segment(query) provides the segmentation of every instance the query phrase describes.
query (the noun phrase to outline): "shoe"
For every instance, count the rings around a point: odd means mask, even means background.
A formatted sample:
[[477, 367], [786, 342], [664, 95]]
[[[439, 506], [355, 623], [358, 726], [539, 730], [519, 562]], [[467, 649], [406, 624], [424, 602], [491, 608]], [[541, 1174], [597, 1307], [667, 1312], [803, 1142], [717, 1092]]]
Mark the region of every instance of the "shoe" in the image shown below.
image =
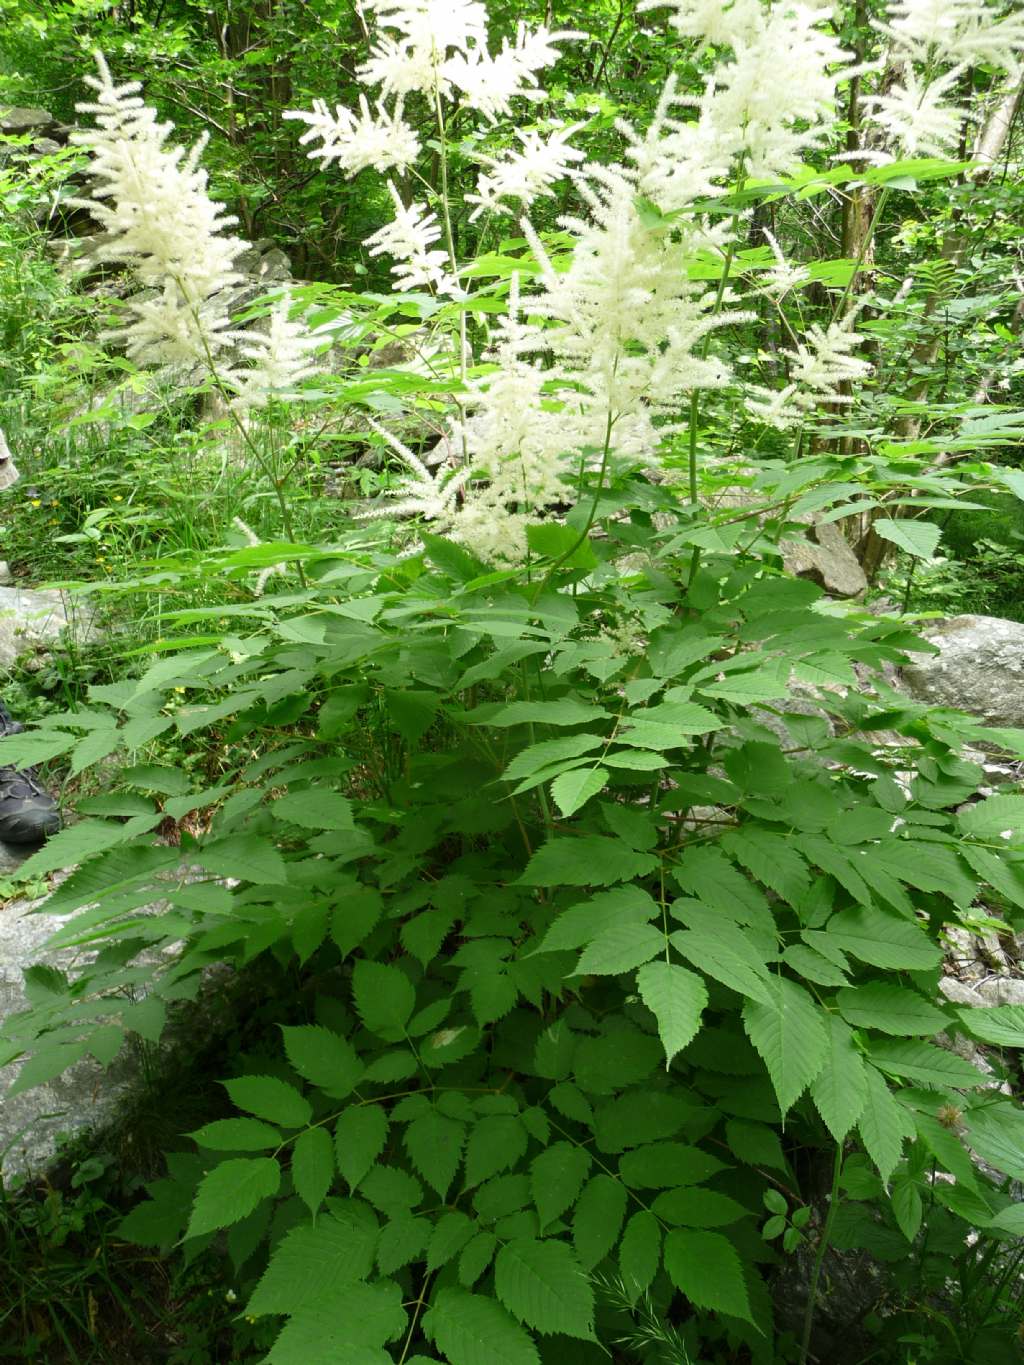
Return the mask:
[[[56, 803], [43, 787], [34, 768], [19, 770], [10, 766], [0, 766], [0, 842], [15, 844], [30, 844], [41, 843], [60, 829], [61, 821]], [[23, 732], [24, 727], [14, 721], [4, 706], [0, 702], [0, 737]]]

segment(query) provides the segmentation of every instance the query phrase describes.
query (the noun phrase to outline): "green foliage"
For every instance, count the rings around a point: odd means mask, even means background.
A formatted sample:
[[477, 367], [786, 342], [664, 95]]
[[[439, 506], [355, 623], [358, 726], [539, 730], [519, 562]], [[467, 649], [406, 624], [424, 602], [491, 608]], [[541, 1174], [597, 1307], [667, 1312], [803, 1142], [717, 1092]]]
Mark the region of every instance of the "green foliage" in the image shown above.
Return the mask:
[[[116, 815], [93, 819], [118, 839], [60, 889], [65, 939], [176, 948], [163, 969], [148, 967], [150, 999], [171, 1001], [194, 990], [211, 959], [243, 964], [268, 953], [310, 981], [306, 1018], [283, 1025], [277, 1048], [223, 1083], [236, 1111], [193, 1132], [204, 1163], [179, 1212], [187, 1243], [253, 1226], [254, 1254], [268, 1267], [247, 1308], [251, 1317], [283, 1319], [271, 1359], [329, 1360], [339, 1341], [374, 1352], [418, 1332], [454, 1365], [488, 1351], [533, 1360], [548, 1333], [602, 1340], [590, 1275], [620, 1274], [633, 1304], [647, 1291], [676, 1298], [674, 1313], [710, 1343], [722, 1327], [753, 1343], [772, 1334], [762, 1277], [775, 1236], [806, 1237], [805, 1218], [757, 1236], [760, 1212], [791, 1152], [854, 1139], [890, 1190], [895, 1224], [916, 1241], [927, 1218], [918, 1173], [934, 1160], [964, 1192], [944, 1213], [967, 1228], [995, 1217], [1001, 1196], [934, 1115], [943, 1104], [962, 1107], [969, 1146], [1010, 1177], [1020, 1170], [1013, 1105], [998, 1119], [974, 1066], [928, 1041], [941, 1032], [972, 1031], [1010, 1045], [1021, 1029], [1014, 1013], [953, 1011], [934, 990], [942, 925], [962, 922], [979, 883], [972, 848], [1012, 870], [1019, 855], [998, 834], [1015, 824], [1014, 798], [996, 795], [960, 815], [903, 796], [894, 828], [885, 771], [868, 736], [881, 718], [953, 775], [971, 724], [885, 695], [830, 698], [845, 734], [793, 749], [714, 688], [701, 656], [673, 649], [685, 630], [671, 609], [675, 588], [652, 592], [650, 646], [604, 679], [571, 664], [544, 680], [544, 700], [526, 702], [500, 678], [470, 697], [458, 678], [505, 646], [486, 621], [514, 607], [555, 657], [616, 607], [616, 585], [578, 592], [568, 613], [509, 585], [468, 588], [426, 564], [358, 554], [349, 596], [314, 586], [300, 603], [264, 604], [257, 670], [239, 670], [227, 652], [182, 651], [109, 700], [99, 688], [85, 716], [122, 731], [184, 684], [198, 705], [243, 716], [261, 699], [300, 689], [321, 709], [358, 684], [360, 701], [326, 741], [262, 726], [264, 757], [225, 774], [210, 831], [179, 852], [208, 879], [163, 885], [167, 908], [138, 922], [132, 909], [155, 892], [152, 832], [125, 835]], [[718, 652], [756, 621], [780, 677], [822, 649], [814, 592], [796, 609], [787, 580], [726, 555], [701, 569]], [[636, 727], [667, 763], [655, 774], [612, 769], [605, 793], [564, 816], [540, 800], [546, 782], [515, 798], [518, 755], [577, 733], [594, 734], [608, 751]], [[384, 755], [397, 742], [379, 698], [402, 670], [431, 683], [437, 740], [429, 752], [407, 739], [401, 764]], [[60, 1066], [64, 1049], [90, 1045], [95, 1028], [59, 993], [18, 1023], [11, 1041]], [[867, 616], [825, 626], [829, 648], [875, 663], [897, 657], [906, 634]], [[79, 984], [119, 1017], [115, 980], [101, 958]], [[312, 634], [322, 601], [376, 603], [372, 625], [362, 611], [333, 615]], [[124, 1228], [141, 1238], [165, 1196], [157, 1187]], [[667, 719], [683, 695], [700, 696], [711, 722]], [[419, 634], [443, 601], [454, 646]], [[318, 775], [327, 756], [341, 752], [358, 782]], [[719, 814], [709, 827], [697, 810], [713, 791]], [[917, 810], [927, 814], [929, 865], [923, 863]], [[69, 718], [54, 715], [37, 732], [45, 743]], [[949, 860], [949, 875], [924, 875], [937, 856]]]

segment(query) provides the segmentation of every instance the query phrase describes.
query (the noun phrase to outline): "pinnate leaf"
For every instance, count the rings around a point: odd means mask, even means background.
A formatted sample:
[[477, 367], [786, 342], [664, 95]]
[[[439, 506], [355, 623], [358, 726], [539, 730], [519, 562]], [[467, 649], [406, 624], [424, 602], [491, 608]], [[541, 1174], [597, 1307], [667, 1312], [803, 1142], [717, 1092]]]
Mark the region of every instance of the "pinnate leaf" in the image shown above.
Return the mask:
[[865, 1102], [858, 1121], [858, 1127], [865, 1149], [875, 1164], [884, 1182], [888, 1182], [901, 1156], [904, 1137], [913, 1136], [914, 1128], [906, 1112], [895, 1099], [882, 1075], [872, 1066], [865, 1068]]
[[344, 1038], [325, 1027], [318, 1025], [282, 1026], [285, 1050], [291, 1064], [298, 1074], [333, 1098], [343, 1098], [349, 1094], [362, 1076], [364, 1068], [351, 1044]]
[[832, 916], [825, 932], [835, 945], [860, 960], [884, 969], [926, 970], [938, 965], [941, 960], [941, 951], [914, 921], [872, 907], [860, 906]]
[[338, 1169], [353, 1191], [377, 1160], [384, 1148], [389, 1125], [388, 1115], [381, 1105], [351, 1106], [338, 1117], [334, 1132], [335, 1153]]
[[770, 982], [770, 1004], [748, 999], [743, 1009], [743, 1023], [751, 1042], [764, 1061], [784, 1115], [820, 1072], [827, 1054], [827, 1036], [823, 1014], [809, 994], [794, 982], [780, 977]]
[[237, 1151], [260, 1151], [277, 1146], [281, 1140], [281, 1134], [277, 1129], [256, 1119], [240, 1118], [214, 1121], [188, 1135], [200, 1146], [210, 1150]]
[[405, 1135], [405, 1145], [414, 1167], [443, 1199], [452, 1183], [461, 1160], [465, 1131], [465, 1126], [462, 1122], [432, 1110], [409, 1123]]
[[642, 999], [655, 1016], [658, 1024], [658, 1033], [666, 1052], [666, 1070], [670, 1065], [675, 1055], [689, 1044], [700, 1028], [702, 1012], [708, 1003], [708, 994], [703, 978], [679, 965], [659, 961], [649, 962], [638, 971], [637, 984]]
[[313, 1127], [300, 1134], [294, 1145], [292, 1160], [292, 1179], [297, 1193], [315, 1216], [330, 1188], [334, 1174], [334, 1153], [330, 1136], [323, 1127]]
[[313, 1224], [300, 1225], [288, 1231], [272, 1253], [266, 1270], [258, 1283], [247, 1307], [249, 1315], [292, 1313], [331, 1297], [340, 1285], [364, 1279], [372, 1270], [377, 1233], [376, 1221], [363, 1207], [363, 1217], [353, 1212], [324, 1214]]
[[614, 975], [634, 969], [665, 949], [665, 939], [662, 932], [649, 924], [626, 921], [604, 929], [582, 952], [576, 970], [577, 975]]
[[835, 1002], [845, 1021], [856, 1027], [872, 1028], [878, 1031], [899, 1036], [927, 1035], [932, 1036], [944, 1028], [948, 1021], [944, 1014], [926, 1001], [913, 989], [886, 982], [872, 982], [862, 986], [838, 991]]
[[551, 789], [552, 797], [563, 817], [569, 817], [582, 807], [606, 786], [609, 776], [607, 769], [598, 767], [576, 769], [563, 773], [552, 781]]
[[619, 1261], [621, 1275], [628, 1292], [635, 1301], [654, 1279], [661, 1261], [661, 1233], [658, 1221], [654, 1215], [645, 1209], [631, 1216], [626, 1226], [620, 1246]]
[[618, 1239], [626, 1210], [628, 1195], [623, 1183], [606, 1174], [597, 1174], [589, 1181], [583, 1190], [575, 1208], [572, 1229], [573, 1242], [581, 1264], [585, 1270], [591, 1270], [607, 1256]]
[[812, 1099], [827, 1128], [837, 1142], [842, 1141], [850, 1131], [863, 1110], [866, 1092], [865, 1065], [861, 1054], [856, 1047], [849, 1027], [833, 1015], [827, 1019], [828, 1032], [827, 1049], [823, 1066], [811, 1087]]
[[372, 1032], [386, 1041], [400, 1041], [405, 1035], [405, 1027], [415, 1007], [415, 990], [409, 978], [398, 967], [361, 958], [355, 964], [353, 971], [353, 990], [356, 1007], [366, 1027]]
[[273, 1197], [279, 1189], [281, 1172], [278, 1163], [270, 1157], [230, 1159], [219, 1164], [203, 1178], [197, 1190], [186, 1236], [192, 1238], [219, 1229], [228, 1227], [249, 1215], [263, 1199]]
[[443, 1353], [452, 1365], [540, 1365], [535, 1345], [527, 1333], [503, 1307], [493, 1299], [451, 1286], [440, 1290], [423, 1319], [423, 1329], [426, 1335]]
[[554, 838], [542, 845], [532, 856], [519, 882], [528, 886], [601, 886], [630, 881], [648, 874], [657, 866], [657, 860], [653, 855], [632, 850], [623, 840], [597, 835], [583, 835], [575, 838]]
[[742, 1263], [732, 1243], [719, 1233], [676, 1228], [666, 1236], [664, 1253], [666, 1270], [675, 1285], [691, 1303], [698, 1307], [723, 1313], [753, 1322]]
[[307, 1099], [293, 1086], [275, 1077], [263, 1076], [243, 1076], [223, 1083], [236, 1106], [272, 1123], [276, 1123], [288, 1128], [304, 1127], [312, 1119], [312, 1107]]
[[594, 1298], [590, 1283], [569, 1247], [562, 1241], [521, 1238], [507, 1243], [498, 1253], [495, 1264], [495, 1285], [498, 1298], [518, 1318], [528, 1326], [541, 1333], [559, 1333], [585, 1339], [593, 1338]]
[[591, 1167], [591, 1157], [584, 1149], [566, 1141], [559, 1141], [548, 1146], [531, 1164], [530, 1185], [542, 1228], [572, 1206], [579, 1194]]

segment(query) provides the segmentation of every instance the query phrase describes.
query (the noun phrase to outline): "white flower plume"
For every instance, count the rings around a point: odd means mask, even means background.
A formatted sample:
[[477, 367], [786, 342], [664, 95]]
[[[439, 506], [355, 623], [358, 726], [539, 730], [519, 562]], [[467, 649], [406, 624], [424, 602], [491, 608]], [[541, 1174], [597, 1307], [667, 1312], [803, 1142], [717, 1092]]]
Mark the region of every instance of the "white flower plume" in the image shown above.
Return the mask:
[[489, 169], [479, 176], [476, 194], [466, 195], [467, 202], [477, 205], [470, 216], [472, 221], [485, 211], [512, 211], [502, 200], [516, 200], [520, 209], [528, 208], [539, 196], [553, 194], [552, 186], [570, 173], [573, 165], [585, 159], [582, 151], [569, 145], [569, 139], [583, 125], [574, 125], [567, 128], [557, 128], [545, 138], [538, 130], [516, 130], [516, 136], [522, 144], [522, 151], [511, 149], [501, 157], [481, 156], [481, 160]]
[[432, 245], [441, 237], [441, 229], [436, 216], [423, 205], [414, 202], [406, 208], [393, 183], [387, 185], [395, 208], [395, 219], [365, 239], [371, 256], [386, 254], [396, 258], [396, 264], [391, 268], [401, 288], [410, 290], [424, 285], [441, 293], [457, 293], [457, 284], [445, 267], [449, 264], [448, 253], [442, 250], [431, 250]]
[[309, 128], [299, 139], [301, 145], [318, 141], [322, 144], [309, 151], [308, 156], [327, 165], [335, 162], [346, 175], [353, 176], [369, 166], [383, 173], [393, 169], [403, 172], [413, 165], [421, 152], [421, 144], [415, 132], [403, 119], [401, 98], [390, 114], [382, 102], [378, 102], [376, 116], [371, 111], [365, 96], [360, 96], [359, 115], [339, 104], [332, 115], [325, 101], [314, 100], [312, 112], [293, 110], [286, 111], [283, 118], [305, 122]]
[[735, 39], [749, 34], [755, 30], [762, 13], [760, 0], [707, 0], [644, 0], [637, 8], [639, 13], [657, 9], [670, 8], [672, 12], [669, 22], [681, 37], [700, 40], [714, 46], [732, 46]]
[[875, 27], [888, 38], [900, 56], [926, 66], [938, 61], [958, 65], [985, 63], [1011, 72], [1018, 71], [1024, 49], [1024, 13], [1013, 7], [1000, 18], [1000, 12], [1006, 7], [979, 0], [897, 0], [888, 7], [885, 21], [875, 21]]
[[864, 340], [863, 335], [853, 330], [858, 309], [852, 309], [843, 320], [832, 322], [826, 329], [813, 323], [795, 347], [782, 353], [790, 363], [790, 383], [780, 391], [752, 388], [746, 406], [753, 416], [763, 423], [782, 429], [797, 425], [804, 417], [824, 404], [850, 404], [853, 398], [840, 391], [840, 384], [865, 379], [872, 371], [872, 364], [852, 353]]
[[317, 372], [318, 368], [311, 358], [320, 344], [318, 338], [308, 330], [303, 321], [290, 319], [292, 301], [290, 291], [286, 290], [270, 314], [266, 333], [250, 331], [239, 347], [242, 358], [250, 362], [247, 369], [228, 372], [228, 381], [237, 393], [231, 404], [239, 412], [245, 414], [253, 410], [266, 407], [272, 397], [288, 395], [305, 379]]
[[867, 97], [863, 102], [866, 118], [872, 123], [882, 128], [901, 148], [907, 156], [928, 155], [943, 156], [956, 145], [965, 113], [960, 107], [942, 102], [949, 90], [959, 79], [961, 72], [956, 68], [927, 83], [920, 79], [914, 67], [908, 63], [904, 68], [902, 82], [893, 85], [886, 93]]
[[206, 142], [202, 140], [189, 152], [166, 145], [173, 125], [158, 122], [156, 112], [138, 96], [139, 82], [115, 85], [104, 57], [96, 53], [98, 76], [85, 77], [97, 99], [77, 105], [80, 112], [94, 115], [98, 126], [73, 133], [72, 140], [92, 153], [89, 171], [95, 183], [91, 197], [77, 202], [88, 209], [109, 237], [94, 254], [96, 259], [129, 267], [142, 288], [161, 291], [156, 298], [126, 301], [129, 322], [110, 336], [125, 342], [130, 357], [140, 363], [195, 363], [232, 341], [222, 291], [242, 279], [233, 264], [248, 244], [226, 232], [237, 220], [223, 212], [224, 206], [211, 200], [206, 192], [207, 176], [198, 163]]
[[469, 476], [469, 469], [456, 470], [450, 467], [443, 467], [434, 475], [427, 466], [406, 444], [371, 418], [367, 418], [368, 424], [400, 458], [406, 469], [391, 496], [383, 505], [361, 514], [365, 517], [415, 516], [436, 524], [437, 529], [444, 530], [449, 529], [455, 517], [459, 493]]

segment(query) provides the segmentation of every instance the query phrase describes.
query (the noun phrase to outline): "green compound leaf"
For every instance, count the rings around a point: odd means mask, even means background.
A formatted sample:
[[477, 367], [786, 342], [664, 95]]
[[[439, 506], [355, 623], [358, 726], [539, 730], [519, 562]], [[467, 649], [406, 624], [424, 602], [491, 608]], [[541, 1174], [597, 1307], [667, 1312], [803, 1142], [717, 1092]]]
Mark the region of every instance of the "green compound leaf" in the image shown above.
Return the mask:
[[284, 820], [310, 830], [350, 830], [354, 828], [351, 802], [346, 798], [326, 788], [317, 787], [286, 794], [275, 799], [272, 806], [272, 812], [275, 818]]
[[312, 1119], [312, 1106], [295, 1087], [275, 1077], [263, 1076], [243, 1076], [223, 1083], [229, 1095], [236, 1106], [272, 1123], [279, 1124], [287, 1128], [305, 1127]]
[[667, 1235], [664, 1248], [665, 1266], [671, 1280], [687, 1299], [697, 1307], [712, 1310], [753, 1322], [742, 1262], [732, 1243], [719, 1233], [676, 1228]]
[[614, 975], [634, 969], [665, 949], [664, 933], [648, 924], [627, 921], [605, 928], [582, 952], [574, 974], [581, 975]]
[[550, 1145], [533, 1160], [530, 1170], [530, 1187], [542, 1229], [571, 1206], [579, 1195], [590, 1169], [591, 1157], [584, 1149], [566, 1141], [558, 1141]]
[[835, 946], [860, 960], [883, 969], [927, 970], [941, 963], [941, 951], [914, 921], [870, 907], [861, 906], [832, 916], [826, 927], [826, 934]]
[[330, 1298], [340, 1285], [365, 1279], [372, 1271], [377, 1235], [377, 1222], [363, 1205], [361, 1213], [355, 1212], [357, 1206], [352, 1204], [343, 1216], [332, 1213], [323, 1214], [315, 1223], [292, 1228], [274, 1249], [266, 1270], [258, 1283], [246, 1310], [252, 1316], [295, 1312]]
[[851, 1030], [833, 1014], [828, 1019], [828, 1043], [823, 1067], [811, 1087], [811, 1097], [826, 1126], [837, 1142], [842, 1141], [850, 1131], [860, 1116], [864, 1106], [867, 1086], [863, 1057], [856, 1047]]
[[351, 1044], [345, 1039], [325, 1027], [317, 1025], [282, 1026], [285, 1050], [291, 1064], [298, 1074], [333, 1098], [344, 1098], [351, 1092], [363, 1074], [364, 1068]]
[[932, 1036], [947, 1026], [948, 1020], [945, 1014], [928, 1003], [913, 989], [883, 982], [873, 982], [860, 987], [838, 990], [836, 1003], [843, 1018], [854, 1027], [871, 1028], [881, 1032], [901, 1036], [923, 1035]]
[[398, 967], [361, 958], [353, 966], [353, 991], [356, 1007], [366, 1027], [383, 1040], [393, 1042], [403, 1040], [406, 1026], [415, 1006], [415, 990], [409, 978]]
[[964, 833], [980, 838], [998, 838], [1006, 831], [1017, 837], [1024, 831], [1024, 795], [995, 795], [976, 803], [968, 805], [958, 816], [960, 828]]
[[255, 1119], [239, 1118], [212, 1122], [188, 1135], [200, 1146], [210, 1150], [237, 1151], [260, 1151], [277, 1146], [281, 1140], [281, 1134], [277, 1129]]
[[452, 1287], [447, 1287], [440, 1290], [423, 1319], [423, 1332], [447, 1358], [451, 1365], [540, 1365], [537, 1349], [529, 1335], [502, 1306], [493, 1299]]
[[637, 972], [637, 984], [642, 999], [655, 1016], [658, 1024], [658, 1033], [666, 1052], [666, 1070], [670, 1065], [675, 1055], [689, 1044], [700, 1028], [702, 1013], [708, 1002], [708, 993], [702, 977], [678, 965], [661, 962], [649, 962]]
[[542, 845], [533, 855], [519, 882], [527, 886], [602, 886], [631, 881], [649, 874], [657, 866], [658, 860], [653, 855], [632, 850], [623, 840], [597, 835], [583, 835], [577, 838], [555, 838]]
[[334, 1175], [334, 1153], [331, 1138], [325, 1128], [315, 1127], [300, 1134], [294, 1145], [292, 1159], [292, 1177], [296, 1192], [315, 1216], [331, 1186]]
[[281, 1171], [277, 1162], [269, 1157], [231, 1159], [221, 1163], [206, 1175], [198, 1186], [186, 1236], [190, 1238], [230, 1226], [248, 1216], [264, 1198], [274, 1197], [280, 1185]]
[[941, 527], [929, 522], [904, 519], [897, 521], [886, 518], [879, 518], [872, 523], [872, 528], [877, 535], [893, 544], [915, 558], [928, 559], [933, 557], [941, 536]]
[[460, 1165], [465, 1134], [465, 1125], [460, 1121], [432, 1111], [410, 1122], [404, 1137], [405, 1146], [414, 1167], [444, 1200]]
[[339, 1172], [353, 1191], [376, 1162], [386, 1143], [389, 1121], [386, 1111], [379, 1104], [349, 1107], [338, 1118], [334, 1133], [335, 1155]]
[[267, 1358], [268, 1365], [331, 1365], [343, 1359], [348, 1365], [385, 1365], [392, 1358], [381, 1349], [385, 1342], [399, 1338], [406, 1329], [407, 1317], [398, 1285], [389, 1280], [374, 1284], [348, 1283], [339, 1285], [331, 1295], [308, 1305], [290, 1317]]
[[858, 1127], [865, 1149], [875, 1164], [884, 1183], [888, 1182], [900, 1159], [904, 1138], [914, 1136], [914, 1126], [907, 1113], [895, 1099], [882, 1075], [873, 1066], [867, 1066], [865, 1072], [866, 1089], [864, 1106], [858, 1121]]
[[622, 1279], [631, 1298], [635, 1301], [654, 1279], [661, 1261], [661, 1231], [657, 1218], [646, 1209], [633, 1215], [627, 1223], [620, 1246], [619, 1265]]
[[563, 773], [554, 780], [551, 785], [552, 797], [563, 817], [569, 817], [582, 807], [603, 789], [610, 776], [606, 769], [598, 767], [587, 769], [577, 769]]
[[1000, 1046], [1019, 1048], [1024, 1047], [1024, 1005], [1007, 1005], [988, 1008], [967, 1007], [957, 1011], [961, 1024], [974, 1038]]
[[585, 1270], [590, 1271], [609, 1254], [618, 1239], [626, 1210], [628, 1195], [623, 1183], [606, 1174], [600, 1174], [593, 1177], [583, 1189], [575, 1208], [572, 1229], [573, 1242], [581, 1264]]
[[942, 1090], [949, 1088], [976, 1088], [988, 1083], [988, 1079], [971, 1063], [949, 1051], [918, 1040], [885, 1040], [873, 1043], [870, 1050], [871, 1060], [882, 1070], [922, 1086]]
[[499, 1299], [513, 1314], [528, 1326], [541, 1333], [557, 1333], [593, 1340], [594, 1297], [590, 1283], [573, 1253], [563, 1241], [524, 1239], [512, 1240], [500, 1249], [495, 1262], [495, 1287]]
[[751, 1042], [765, 1063], [783, 1114], [787, 1111], [819, 1073], [825, 1061], [828, 1041], [824, 1015], [807, 992], [787, 978], [774, 978], [770, 983], [770, 1004], [748, 999], [743, 1010], [743, 1023]]

